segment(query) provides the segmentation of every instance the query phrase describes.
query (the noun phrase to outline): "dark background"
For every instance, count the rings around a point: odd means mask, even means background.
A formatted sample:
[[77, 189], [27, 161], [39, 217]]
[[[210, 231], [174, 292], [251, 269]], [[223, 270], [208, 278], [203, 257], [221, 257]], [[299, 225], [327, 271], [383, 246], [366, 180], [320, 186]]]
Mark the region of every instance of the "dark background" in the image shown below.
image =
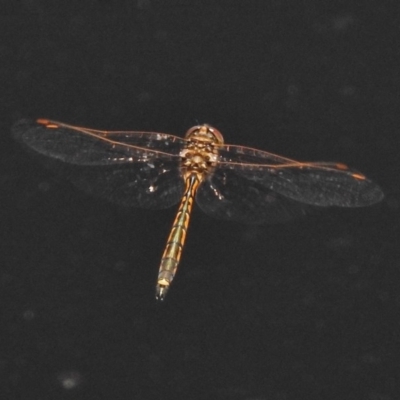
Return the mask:
[[[291, 399], [390, 400], [399, 398], [399, 222], [399, 36], [395, 1], [187, 1], [181, 0], [81, 1], [0, 1], [1, 256], [0, 285], [0, 366], [2, 399]], [[86, 195], [30, 158], [10, 137], [10, 125], [21, 117], [41, 117], [101, 129], [151, 130], [182, 135], [189, 127], [205, 121], [221, 130], [227, 142], [251, 146], [301, 160], [346, 162], [380, 184], [387, 196], [381, 204], [363, 209], [328, 209], [291, 224], [251, 227], [211, 219], [195, 208], [180, 269], [164, 304], [155, 303], [154, 288], [161, 255], [176, 209], [160, 211], [124, 209]]]

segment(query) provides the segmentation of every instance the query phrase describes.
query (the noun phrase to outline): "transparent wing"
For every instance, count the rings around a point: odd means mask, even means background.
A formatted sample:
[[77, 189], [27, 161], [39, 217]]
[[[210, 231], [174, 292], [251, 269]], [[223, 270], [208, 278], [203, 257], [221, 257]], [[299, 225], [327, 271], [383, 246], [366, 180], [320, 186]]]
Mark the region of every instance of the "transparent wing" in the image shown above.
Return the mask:
[[246, 178], [236, 171], [232, 169], [217, 167], [212, 174], [208, 175], [199, 188], [196, 197], [196, 201], [203, 212], [215, 218], [234, 221], [249, 224], [277, 223], [287, 221], [305, 214], [307, 206], [298, 202], [294, 201], [271, 190], [265, 186]]
[[218, 161], [223, 164], [227, 163], [244, 164], [254, 164], [259, 165], [270, 164], [275, 165], [292, 163], [293, 164], [301, 164], [300, 162], [271, 153], [264, 151], [244, 146], [240, 146], [227, 144], [217, 146], [218, 152]]
[[145, 162], [155, 159], [171, 160], [180, 159], [179, 154], [186, 142], [184, 139], [172, 135], [150, 132], [122, 131], [102, 131], [74, 126], [49, 120], [40, 119], [36, 121], [22, 120], [14, 125], [12, 131], [14, 138], [38, 153], [68, 163], [80, 165], [101, 165], [137, 162]]
[[80, 189], [88, 193], [105, 199], [119, 205], [145, 208], [152, 209], [161, 209], [170, 207], [178, 203], [183, 194], [184, 188], [184, 183], [181, 173], [180, 165], [175, 162], [167, 161], [158, 161], [156, 160], [151, 163], [136, 162], [129, 164], [122, 164], [99, 166], [94, 167], [90, 166], [81, 167], [63, 163], [57, 166], [58, 170]]
[[73, 182], [76, 186], [85, 191], [121, 205], [149, 208], [167, 208], [177, 203], [181, 198], [183, 191], [183, 180], [181, 174], [181, 159], [179, 155], [180, 148], [184, 145], [184, 140], [174, 136], [155, 133], [131, 132], [106, 132], [76, 127], [56, 122], [39, 120], [35, 122], [23, 120], [13, 126], [13, 136], [40, 157], [41, 162]]
[[218, 169], [230, 170], [252, 182], [290, 199], [306, 204], [320, 206], [362, 207], [379, 202], [384, 197], [380, 187], [360, 173], [350, 169], [345, 164], [320, 162], [316, 163], [303, 163], [269, 153], [241, 146], [221, 146], [219, 152]]

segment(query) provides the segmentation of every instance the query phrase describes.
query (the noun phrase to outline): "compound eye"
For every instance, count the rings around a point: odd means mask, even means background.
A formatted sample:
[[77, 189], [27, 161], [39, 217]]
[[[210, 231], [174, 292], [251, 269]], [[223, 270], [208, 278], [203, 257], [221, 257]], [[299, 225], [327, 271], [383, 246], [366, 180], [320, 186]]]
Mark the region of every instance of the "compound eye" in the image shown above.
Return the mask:
[[208, 125], [208, 129], [212, 134], [215, 137], [217, 144], [222, 144], [224, 143], [224, 139], [223, 136], [219, 130], [213, 127], [209, 126]]
[[200, 125], [190, 128], [186, 133], [184, 138], [189, 139], [193, 137], [201, 138], [202, 137], [211, 140], [217, 144], [223, 144], [224, 142], [223, 137], [219, 130], [215, 128], [208, 125]]
[[201, 125], [197, 125], [199, 126], [194, 126], [192, 127], [188, 130], [187, 131], [185, 135], [185, 138], [188, 139], [193, 136], [197, 136], [202, 127]]

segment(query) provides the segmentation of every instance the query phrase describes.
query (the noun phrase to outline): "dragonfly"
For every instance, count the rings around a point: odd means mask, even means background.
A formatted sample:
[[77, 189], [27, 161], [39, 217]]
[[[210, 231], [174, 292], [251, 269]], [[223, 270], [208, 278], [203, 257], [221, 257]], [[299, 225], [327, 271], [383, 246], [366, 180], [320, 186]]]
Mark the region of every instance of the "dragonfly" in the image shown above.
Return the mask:
[[180, 203], [161, 260], [156, 287], [156, 299], [164, 300], [177, 271], [185, 241], [194, 202], [208, 215], [216, 218], [250, 224], [258, 224], [283, 222], [304, 214], [307, 206], [330, 207], [362, 207], [378, 203], [384, 196], [379, 186], [360, 173], [341, 163], [327, 162], [301, 162], [249, 147], [225, 144], [221, 131], [207, 124], [194, 126], [182, 137], [164, 133], [135, 131], [109, 131], [86, 128], [46, 119], [25, 120], [16, 123], [12, 130], [14, 138], [30, 150], [48, 160], [50, 166], [63, 171], [74, 184], [84, 190], [118, 204], [149, 209], [164, 209]]

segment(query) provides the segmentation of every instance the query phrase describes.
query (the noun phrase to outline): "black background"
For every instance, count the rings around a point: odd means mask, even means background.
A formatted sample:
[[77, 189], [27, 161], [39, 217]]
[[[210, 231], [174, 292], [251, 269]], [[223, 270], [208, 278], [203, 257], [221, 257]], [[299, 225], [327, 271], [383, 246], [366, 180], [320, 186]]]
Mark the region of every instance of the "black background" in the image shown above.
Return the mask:
[[[0, 318], [0, 363], [2, 399], [292, 399], [389, 400], [399, 398], [399, 235], [399, 37], [395, 1], [185, 1], [181, 0], [81, 1], [26, 0], [0, 2], [1, 223]], [[160, 258], [176, 209], [157, 211], [119, 208], [82, 193], [31, 159], [10, 137], [10, 125], [21, 117], [46, 118], [101, 129], [151, 130], [182, 135], [190, 126], [206, 122], [220, 129], [228, 143], [251, 146], [301, 160], [346, 162], [380, 184], [387, 196], [381, 204], [363, 209], [326, 209], [301, 221], [280, 225], [252, 227], [214, 220], [195, 208], [180, 269], [164, 304], [155, 303], [154, 288]]]

